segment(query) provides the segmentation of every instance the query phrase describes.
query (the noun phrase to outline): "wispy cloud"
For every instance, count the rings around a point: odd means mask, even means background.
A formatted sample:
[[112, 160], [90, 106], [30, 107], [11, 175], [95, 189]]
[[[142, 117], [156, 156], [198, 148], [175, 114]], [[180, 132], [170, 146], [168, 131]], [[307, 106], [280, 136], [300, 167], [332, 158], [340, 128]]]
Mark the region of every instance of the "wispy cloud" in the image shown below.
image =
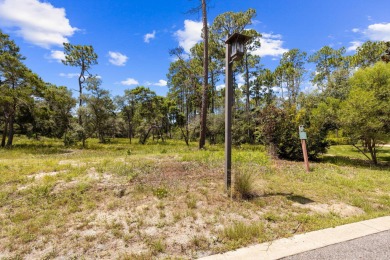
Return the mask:
[[125, 55], [119, 52], [115, 52], [109, 51], [108, 56], [109, 54], [109, 62], [114, 65], [117, 66], [124, 66], [126, 63], [128, 59], [129, 58]]
[[184, 23], [184, 30], [179, 30], [175, 32], [175, 36], [179, 42], [179, 46], [183, 47], [184, 50], [188, 53], [189, 53], [191, 48], [197, 43], [201, 41], [202, 39], [201, 35], [203, 26], [201, 22], [194, 21], [190, 20], [185, 20]]
[[132, 78], [127, 78], [126, 80], [119, 82], [123, 85], [128, 86], [134, 85], [138, 85], [139, 83], [138, 81]]
[[156, 31], [151, 32], [153, 33], [148, 33], [145, 35], [144, 36], [144, 41], [145, 43], [149, 43], [150, 41], [150, 40], [154, 39], [156, 35]]
[[57, 8], [47, 2], [41, 2], [37, 0], [2, 0], [0, 3], [0, 25], [3, 27], [7, 27], [12, 29], [17, 28], [16, 33], [28, 42], [44, 48], [49, 48], [54, 45], [57, 46], [62, 46], [62, 42], [68, 42], [68, 37], [72, 36], [78, 29], [71, 26], [69, 21], [66, 17], [66, 13], [64, 8]]
[[59, 76], [67, 78], [71, 79], [69, 78], [75, 78], [79, 77], [80, 74], [78, 73], [60, 73]]
[[[60, 73], [59, 76], [71, 79], [72, 78], [78, 78], [80, 75], [80, 73]], [[91, 76], [95, 77], [99, 79], [101, 79], [103, 78], [99, 75], [85, 75], [85, 78], [87, 78]]]

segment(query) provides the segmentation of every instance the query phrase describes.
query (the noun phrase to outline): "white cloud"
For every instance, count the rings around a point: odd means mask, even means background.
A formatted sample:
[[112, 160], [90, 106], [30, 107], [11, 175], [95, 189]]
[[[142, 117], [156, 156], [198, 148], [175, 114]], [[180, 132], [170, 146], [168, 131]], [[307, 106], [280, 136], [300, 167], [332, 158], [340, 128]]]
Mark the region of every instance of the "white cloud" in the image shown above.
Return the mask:
[[129, 58], [125, 55], [118, 52], [114, 52], [110, 51], [109, 52], [108, 54], [110, 58], [109, 61], [110, 63], [116, 66], [124, 66], [126, 63], [128, 59]]
[[240, 86], [245, 85], [245, 80], [242, 74], [239, 74], [236, 79], [236, 82], [239, 87], [242, 87]]
[[203, 26], [202, 22], [198, 22], [190, 20], [185, 20], [184, 23], [184, 30], [179, 30], [175, 32], [175, 36], [176, 36], [180, 46], [188, 53], [189, 53], [191, 48], [197, 43], [201, 41], [202, 39], [201, 35]]
[[120, 82], [122, 85], [129, 86], [134, 85], [138, 85], [139, 83], [138, 81], [132, 78], [129, 78], [125, 80]]
[[378, 24], [373, 24], [368, 26], [368, 27], [364, 32], [364, 33], [370, 40], [375, 41], [390, 41], [390, 23], [376, 23]]
[[358, 28], [354, 28], [353, 27], [352, 32], [356, 33], [360, 32], [360, 29]]
[[153, 85], [162, 87], [167, 86], [167, 81], [165, 80], [161, 80], [163, 79], [159, 80], [159, 82], [154, 84]]
[[277, 34], [271, 34], [263, 33], [261, 39], [260, 37], [261, 47], [253, 52], [253, 54], [258, 55], [262, 57], [267, 56], [280, 56], [284, 53], [288, 51], [289, 50], [282, 47], [283, 43], [281, 35]]
[[148, 82], [150, 81], [145, 82], [145, 85], [148, 86], [157, 86], [162, 87], [167, 86], [167, 81], [165, 80], [161, 80], [163, 79], [159, 80], [158, 82], [154, 83]]
[[225, 84], [221, 84], [216, 86], [216, 90], [219, 91], [225, 88]]
[[62, 51], [55, 50], [51, 50], [51, 53], [49, 58], [52, 59], [56, 60], [57, 62], [61, 63], [62, 60], [65, 60], [65, 53]]
[[351, 47], [350, 45], [347, 49], [347, 52], [357, 51], [355, 50], [363, 44], [363, 42], [359, 41], [353, 41], [349, 43], [351, 43]]
[[151, 39], [154, 39], [156, 34], [156, 31], [151, 32], [153, 33], [149, 33], [145, 35], [144, 36], [144, 41], [145, 43], [149, 43]]
[[62, 42], [68, 42], [67, 38], [73, 35], [77, 28], [71, 26], [66, 16], [65, 8], [57, 8], [47, 2], [41, 2], [37, 0], [2, 0], [0, 3], [0, 24], [2, 27], [17, 28], [16, 33], [28, 42], [44, 48], [50, 48], [51, 45], [62, 46]]
[[71, 79], [69, 78], [74, 78], [79, 77], [80, 74], [78, 73], [60, 73], [59, 76], [67, 78]]
[[320, 91], [320, 90], [316, 84], [313, 84], [309, 81], [304, 81], [302, 84], [301, 88], [303, 93], [309, 94], [316, 91]]

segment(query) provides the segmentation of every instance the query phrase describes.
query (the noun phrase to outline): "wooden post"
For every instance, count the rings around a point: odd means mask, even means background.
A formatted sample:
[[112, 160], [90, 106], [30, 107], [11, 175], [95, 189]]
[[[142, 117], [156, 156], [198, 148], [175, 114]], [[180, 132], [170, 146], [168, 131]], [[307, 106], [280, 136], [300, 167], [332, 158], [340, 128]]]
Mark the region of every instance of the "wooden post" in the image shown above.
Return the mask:
[[307, 172], [309, 172], [310, 171], [308, 159], [308, 155], [307, 150], [306, 141], [305, 139], [301, 139], [301, 143], [303, 152], [305, 167]]
[[304, 128], [304, 125], [300, 125], [299, 128], [299, 135], [301, 142], [304, 159], [305, 167], [307, 172], [309, 172], [310, 171], [308, 159], [307, 147], [306, 145], [307, 135]]
[[232, 78], [232, 74], [231, 51], [231, 44], [226, 42], [226, 54], [225, 77], [225, 177], [225, 187], [228, 194], [231, 195], [231, 145], [232, 141], [231, 139], [232, 117], [232, 103], [233, 97]]
[[[232, 83], [233, 79], [232, 65], [233, 61], [237, 61], [243, 58], [244, 52], [244, 46], [247, 41], [251, 39], [251, 37], [237, 33], [235, 33], [229, 37], [229, 35], [225, 43], [226, 44], [225, 71], [225, 187], [227, 192], [230, 196], [232, 195], [231, 186], [231, 171], [232, 137], [231, 131], [232, 125], [232, 115], [233, 93], [233, 87]], [[234, 49], [236, 52], [232, 51], [232, 45], [240, 47]]]

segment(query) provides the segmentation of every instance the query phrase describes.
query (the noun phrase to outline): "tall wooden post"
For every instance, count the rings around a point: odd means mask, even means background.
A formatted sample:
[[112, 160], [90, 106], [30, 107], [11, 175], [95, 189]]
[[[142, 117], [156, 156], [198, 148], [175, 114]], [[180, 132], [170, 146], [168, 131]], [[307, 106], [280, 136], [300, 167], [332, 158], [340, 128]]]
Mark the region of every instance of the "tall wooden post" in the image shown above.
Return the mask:
[[302, 139], [301, 142], [303, 152], [305, 167], [307, 172], [309, 172], [310, 171], [308, 157], [306, 142], [306, 140], [304, 139]]
[[233, 93], [233, 87], [232, 83], [233, 79], [232, 65], [233, 61], [237, 61], [241, 59], [244, 55], [244, 46], [251, 38], [251, 37], [237, 33], [232, 34], [234, 35], [229, 36], [225, 43], [226, 43], [225, 74], [225, 187], [227, 192], [231, 197], [231, 166], [232, 144], [231, 136], [232, 122], [232, 115]]
[[299, 127], [299, 134], [301, 141], [302, 148], [304, 160], [306, 171], [308, 172], [310, 171], [308, 157], [306, 142], [307, 138], [307, 135], [304, 129], [304, 127], [305, 126], [301, 125]]
[[231, 147], [232, 142], [231, 138], [232, 118], [232, 107], [233, 95], [232, 78], [233, 74], [232, 73], [231, 50], [231, 44], [226, 42], [226, 51], [225, 80], [225, 187], [228, 194], [232, 193], [231, 192]]

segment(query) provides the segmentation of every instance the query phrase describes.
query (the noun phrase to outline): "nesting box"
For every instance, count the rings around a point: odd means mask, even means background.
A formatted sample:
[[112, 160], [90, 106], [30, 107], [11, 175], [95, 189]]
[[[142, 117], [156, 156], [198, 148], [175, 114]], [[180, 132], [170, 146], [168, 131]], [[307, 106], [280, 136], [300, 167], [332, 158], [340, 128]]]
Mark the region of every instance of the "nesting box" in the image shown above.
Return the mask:
[[229, 37], [226, 41], [226, 44], [230, 44], [232, 48], [231, 56], [231, 60], [234, 61], [238, 61], [242, 59], [244, 55], [244, 47], [247, 41], [248, 41], [252, 38], [249, 36], [244, 35], [237, 33], [235, 33]]

